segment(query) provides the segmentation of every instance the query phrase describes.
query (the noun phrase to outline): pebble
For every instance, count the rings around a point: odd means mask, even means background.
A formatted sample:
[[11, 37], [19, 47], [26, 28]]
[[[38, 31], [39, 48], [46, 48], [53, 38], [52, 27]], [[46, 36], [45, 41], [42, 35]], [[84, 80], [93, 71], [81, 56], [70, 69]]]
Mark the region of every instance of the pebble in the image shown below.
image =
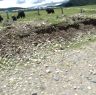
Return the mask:
[[87, 76], [86, 78], [89, 80], [91, 80], [91, 77]]
[[6, 85], [2, 86], [5, 88], [6, 88]]
[[40, 93], [44, 95], [44, 92], [42, 92]]
[[69, 80], [73, 80], [74, 78], [75, 77], [71, 76], [70, 75]]
[[89, 85], [87, 88], [87, 89], [91, 90], [92, 89]]
[[26, 91], [26, 88], [23, 88], [23, 91]]
[[22, 80], [22, 77], [17, 78], [20, 80]]
[[89, 70], [90, 74], [93, 74], [93, 70]]
[[60, 79], [58, 75], [54, 75], [53, 78], [55, 81], [59, 81], [59, 79]]
[[33, 78], [31, 77], [27, 78], [30, 80]]
[[78, 95], [76, 92], [74, 95]]
[[16, 79], [14, 78], [10, 78], [9, 81], [12, 82]]
[[45, 68], [48, 68], [50, 66], [46, 65], [45, 64]]
[[93, 71], [93, 75], [96, 75], [96, 71]]
[[94, 65], [88, 64], [89, 67], [92, 67]]
[[38, 64], [38, 65], [42, 63], [40, 62], [35, 63]]
[[65, 70], [65, 72], [68, 72], [68, 70]]
[[46, 73], [51, 73], [51, 71], [52, 70], [48, 69], [47, 68]]
[[32, 95], [37, 95], [37, 93], [33, 93]]
[[90, 72], [89, 70], [90, 74], [96, 75], [96, 71], [94, 70], [90, 70]]
[[57, 73], [58, 73], [61, 71], [59, 70], [54, 71]]
[[25, 68], [27, 65], [28, 64], [24, 64]]
[[73, 87], [76, 91], [77, 87], [76, 86]]

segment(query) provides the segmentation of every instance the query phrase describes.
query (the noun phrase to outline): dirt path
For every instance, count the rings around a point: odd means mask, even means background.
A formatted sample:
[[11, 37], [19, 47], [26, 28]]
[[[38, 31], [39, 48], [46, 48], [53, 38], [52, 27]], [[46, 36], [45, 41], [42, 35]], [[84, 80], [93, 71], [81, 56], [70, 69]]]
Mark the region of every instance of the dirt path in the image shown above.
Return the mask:
[[33, 57], [25, 63], [19, 64], [19, 63], [12, 69], [8, 70], [4, 70], [0, 71], [0, 95], [96, 95], [96, 42], [92, 42], [77, 49], [59, 50], [54, 50], [54, 51], [46, 49], [42, 49], [38, 51], [36, 51], [36, 56], [38, 57]]

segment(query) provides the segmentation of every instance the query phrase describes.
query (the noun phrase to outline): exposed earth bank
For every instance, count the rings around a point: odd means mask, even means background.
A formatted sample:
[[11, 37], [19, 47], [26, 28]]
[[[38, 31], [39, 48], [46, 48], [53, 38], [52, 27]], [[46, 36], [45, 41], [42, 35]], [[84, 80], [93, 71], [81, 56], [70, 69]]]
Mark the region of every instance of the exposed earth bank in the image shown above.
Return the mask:
[[[0, 95], [96, 95], [96, 43], [95, 38], [93, 42], [92, 37], [96, 37], [95, 35], [96, 33], [96, 24], [93, 24], [88, 22], [86, 23], [80, 23], [78, 28], [78, 26], [77, 22], [75, 25], [67, 26], [65, 27], [64, 25], [60, 24], [59, 28], [57, 24], [54, 29], [54, 26], [47, 28], [37, 30], [38, 27], [35, 27], [35, 32], [31, 30], [33, 29], [30, 25], [24, 26], [23, 30], [17, 27], [8, 27], [2, 31], [0, 33], [0, 56], [1, 54], [0, 63]], [[80, 43], [83, 37], [83, 42], [85, 39], [87, 35], [87, 41], [91, 41], [86, 44], [81, 44], [81, 46], [77, 48], [73, 47], [74, 48], [66, 48], [72, 43], [79, 41]], [[45, 31], [48, 30], [47, 33], [42, 32]]]

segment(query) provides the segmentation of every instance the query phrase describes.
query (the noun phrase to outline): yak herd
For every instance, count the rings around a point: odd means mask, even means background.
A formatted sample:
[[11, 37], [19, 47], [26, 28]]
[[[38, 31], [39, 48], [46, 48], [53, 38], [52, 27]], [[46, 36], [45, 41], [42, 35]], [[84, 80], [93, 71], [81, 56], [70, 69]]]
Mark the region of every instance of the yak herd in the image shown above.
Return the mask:
[[[18, 15], [16, 16], [14, 15], [11, 17], [13, 21], [17, 21], [17, 19], [21, 18], [25, 18], [25, 12], [23, 11], [18, 11]], [[0, 14], [0, 22], [4, 21], [3, 20], [3, 18]]]
[[[18, 21], [16, 20], [20, 18], [25, 18], [26, 16], [24, 11], [23, 10], [19, 10], [17, 16], [14, 15], [10, 18], [14, 21]], [[47, 14], [51, 14], [55, 13], [53, 8], [47, 8], [46, 10]], [[3, 18], [0, 14], [0, 22], [4, 21], [3, 20]]]

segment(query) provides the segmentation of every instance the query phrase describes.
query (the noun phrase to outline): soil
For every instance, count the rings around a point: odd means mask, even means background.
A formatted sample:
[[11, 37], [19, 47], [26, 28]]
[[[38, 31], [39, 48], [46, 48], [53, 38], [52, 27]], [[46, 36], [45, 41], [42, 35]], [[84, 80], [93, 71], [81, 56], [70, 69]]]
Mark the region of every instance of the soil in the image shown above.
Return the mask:
[[[0, 56], [4, 57], [9, 56], [13, 57], [19, 54], [20, 55], [24, 55], [25, 51], [26, 53], [26, 49], [27, 47], [29, 52], [35, 47], [33, 46], [38, 46], [40, 44], [47, 44], [45, 43], [49, 41], [53, 43], [55, 43], [52, 41], [58, 41], [56, 42], [61, 43], [63, 41], [65, 44], [68, 43], [74, 39], [76, 39], [77, 37], [77, 39], [81, 38], [85, 35], [96, 34], [95, 32], [96, 26], [96, 19], [84, 19], [84, 20], [78, 23], [77, 22], [72, 24], [66, 24], [63, 22], [58, 24], [46, 26], [42, 25], [38, 27], [39, 26], [34, 26], [33, 28], [32, 24], [26, 24], [12, 25], [7, 27], [0, 31]], [[30, 49], [28, 48], [31, 47]]]
[[9, 26], [0, 31], [0, 68], [1, 66], [0, 73], [0, 95], [96, 95], [96, 56], [96, 42], [91, 42], [78, 48], [72, 48], [66, 49], [65, 46], [69, 43], [80, 40], [83, 36], [88, 35], [88, 36], [93, 34], [96, 35], [96, 26], [94, 21], [93, 21], [89, 19], [82, 22], [70, 25], [65, 26], [62, 22], [57, 25], [46, 26], [36, 27], [38, 26], [33, 27], [29, 24], [30, 25], [26, 24], [22, 27], [20, 25], [16, 26]]

